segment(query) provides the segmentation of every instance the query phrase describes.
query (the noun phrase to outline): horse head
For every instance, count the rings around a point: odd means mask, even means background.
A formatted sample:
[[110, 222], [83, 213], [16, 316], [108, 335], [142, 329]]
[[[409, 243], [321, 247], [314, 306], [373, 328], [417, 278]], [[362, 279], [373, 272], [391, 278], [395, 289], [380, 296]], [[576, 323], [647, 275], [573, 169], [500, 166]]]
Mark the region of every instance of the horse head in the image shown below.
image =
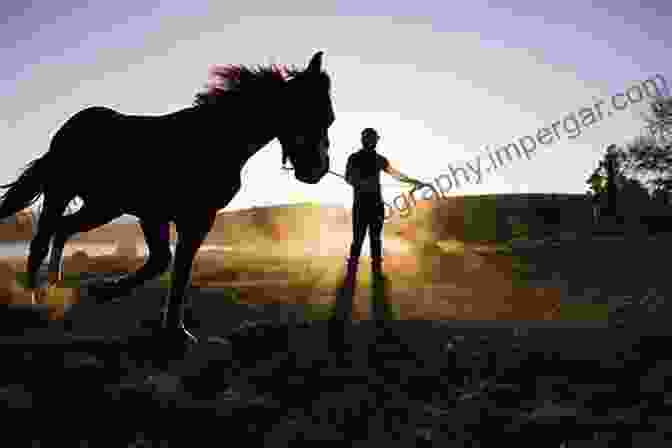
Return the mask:
[[281, 94], [283, 107], [283, 114], [280, 118], [280, 126], [277, 137], [282, 147], [283, 157], [283, 163], [288, 157], [294, 168], [295, 178], [304, 183], [313, 184], [318, 183], [329, 170], [330, 162], [328, 152], [329, 145], [328, 130], [335, 120], [330, 93], [330, 79], [327, 73], [321, 71], [321, 64], [323, 52], [319, 51], [313, 56], [306, 69], [287, 81]]

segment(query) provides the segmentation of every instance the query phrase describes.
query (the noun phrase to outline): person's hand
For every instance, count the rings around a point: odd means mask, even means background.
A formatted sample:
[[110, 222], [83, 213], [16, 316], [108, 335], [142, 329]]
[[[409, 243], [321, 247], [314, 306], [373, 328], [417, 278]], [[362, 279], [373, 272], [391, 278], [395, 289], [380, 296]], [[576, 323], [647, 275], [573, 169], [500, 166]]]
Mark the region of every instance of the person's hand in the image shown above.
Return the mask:
[[424, 182], [419, 181], [419, 180], [403, 176], [402, 178], [401, 176], [401, 181], [407, 183], [413, 184], [416, 187], [420, 187], [426, 185]]

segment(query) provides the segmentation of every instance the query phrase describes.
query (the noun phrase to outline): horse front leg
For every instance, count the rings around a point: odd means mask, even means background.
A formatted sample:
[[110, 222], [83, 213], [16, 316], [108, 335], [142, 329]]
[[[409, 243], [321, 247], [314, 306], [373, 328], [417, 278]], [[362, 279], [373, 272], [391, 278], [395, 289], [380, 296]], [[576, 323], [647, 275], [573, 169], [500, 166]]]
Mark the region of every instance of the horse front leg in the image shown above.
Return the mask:
[[50, 259], [48, 267], [48, 284], [51, 285], [59, 283], [63, 280], [63, 255], [64, 249], [67, 239], [62, 236], [57, 234], [53, 239]]
[[28, 283], [28, 289], [31, 293], [31, 300], [33, 305], [43, 302], [47, 290], [38, 289], [38, 275], [40, 267], [49, 250], [50, 239], [50, 235], [45, 232], [40, 234], [39, 232], [31, 242], [29, 255], [27, 263]]
[[184, 326], [184, 314], [185, 292], [190, 281], [194, 257], [213, 225], [216, 215], [215, 209], [199, 220], [191, 216], [183, 222], [176, 222], [178, 234], [178, 240], [175, 255], [171, 289], [162, 311], [162, 331], [170, 339], [176, 343], [196, 343], [197, 339]]

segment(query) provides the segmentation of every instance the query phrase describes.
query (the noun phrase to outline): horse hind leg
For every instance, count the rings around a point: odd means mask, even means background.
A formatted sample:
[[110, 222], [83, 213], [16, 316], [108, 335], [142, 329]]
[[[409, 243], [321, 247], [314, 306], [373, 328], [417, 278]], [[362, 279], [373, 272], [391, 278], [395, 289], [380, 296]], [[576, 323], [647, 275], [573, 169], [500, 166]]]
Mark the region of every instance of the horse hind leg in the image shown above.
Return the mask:
[[52, 237], [57, 230], [57, 226], [62, 215], [69, 201], [63, 199], [55, 200], [48, 196], [45, 196], [44, 205], [40, 218], [38, 230], [31, 242], [27, 264], [28, 280], [28, 288], [32, 293], [32, 299], [33, 305], [41, 300], [41, 292], [37, 291], [38, 283], [37, 275], [40, 267], [49, 250], [49, 245]]
[[105, 280], [95, 287], [97, 295], [109, 300], [126, 295], [136, 287], [152, 279], [165, 272], [169, 267], [172, 260], [172, 254], [170, 250], [169, 233], [169, 223], [165, 222], [155, 221], [141, 220], [140, 224], [143, 231], [148, 248], [149, 253], [149, 257], [145, 264], [137, 271], [117, 279]]
[[57, 282], [62, 280], [63, 270], [63, 255], [64, 247], [70, 237], [76, 233], [81, 233], [86, 232], [103, 225], [121, 215], [121, 212], [111, 211], [107, 211], [97, 208], [90, 207], [85, 204], [81, 209], [71, 215], [61, 216], [58, 225], [58, 229], [55, 233], [53, 240], [49, 268], [48, 280], [50, 284]]
[[126, 280], [132, 284], [137, 285], [141, 284], [162, 274], [167, 271], [170, 266], [173, 257], [170, 248], [170, 227], [168, 222], [160, 222], [141, 220], [140, 224], [143, 231], [148, 248], [149, 253], [149, 257], [146, 263], [136, 272], [130, 275]]

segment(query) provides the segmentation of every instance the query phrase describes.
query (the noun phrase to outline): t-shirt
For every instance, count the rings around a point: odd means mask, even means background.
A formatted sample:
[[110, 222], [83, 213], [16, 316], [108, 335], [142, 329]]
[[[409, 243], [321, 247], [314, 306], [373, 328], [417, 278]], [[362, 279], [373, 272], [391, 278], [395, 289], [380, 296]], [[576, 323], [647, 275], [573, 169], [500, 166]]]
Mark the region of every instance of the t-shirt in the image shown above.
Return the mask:
[[389, 165], [388, 159], [374, 150], [368, 150], [362, 149], [350, 155], [347, 162], [346, 175], [350, 174], [356, 182], [360, 179], [368, 178], [372, 176], [375, 177], [375, 182], [369, 187], [354, 187], [355, 194], [355, 198], [378, 198], [382, 197], [380, 183], [380, 172], [386, 169]]

